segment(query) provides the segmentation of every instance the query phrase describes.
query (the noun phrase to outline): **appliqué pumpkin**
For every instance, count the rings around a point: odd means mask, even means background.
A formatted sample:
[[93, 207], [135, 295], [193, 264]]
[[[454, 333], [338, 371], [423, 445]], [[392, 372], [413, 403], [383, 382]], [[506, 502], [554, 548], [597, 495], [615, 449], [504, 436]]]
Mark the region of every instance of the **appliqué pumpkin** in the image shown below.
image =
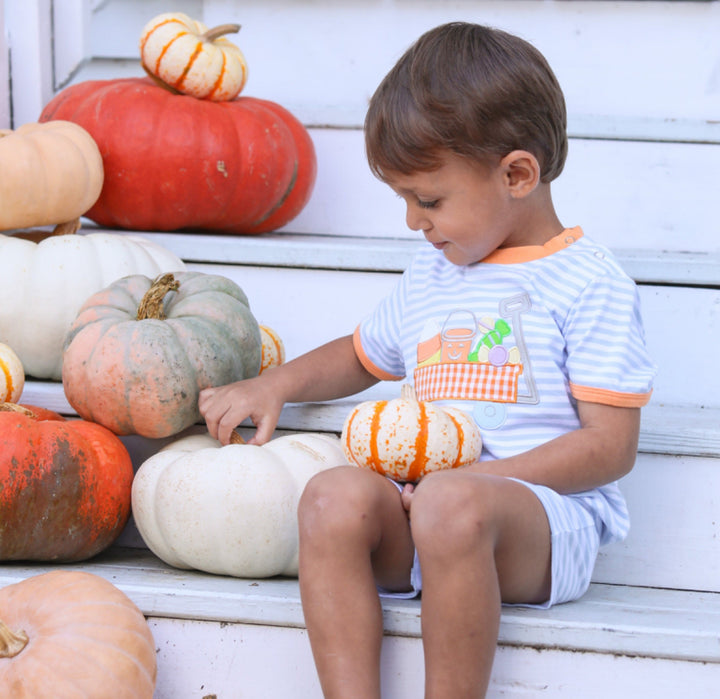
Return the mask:
[[411, 386], [404, 384], [400, 398], [387, 401], [366, 401], [355, 407], [347, 417], [342, 432], [343, 449], [350, 463], [373, 470], [399, 481], [415, 482], [431, 471], [462, 466], [475, 462], [481, 456], [482, 440], [478, 428], [470, 415], [459, 409], [435, 406], [430, 402], [418, 401]]

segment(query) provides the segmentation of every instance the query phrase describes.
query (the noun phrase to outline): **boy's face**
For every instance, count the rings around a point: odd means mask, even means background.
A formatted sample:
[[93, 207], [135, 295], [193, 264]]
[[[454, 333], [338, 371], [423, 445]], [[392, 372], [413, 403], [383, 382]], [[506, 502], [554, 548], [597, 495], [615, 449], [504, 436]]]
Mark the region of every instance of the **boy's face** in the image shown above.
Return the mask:
[[457, 265], [466, 265], [482, 260], [497, 248], [524, 244], [516, 236], [512, 208], [513, 200], [501, 165], [484, 167], [451, 152], [442, 158], [442, 167], [430, 172], [419, 172], [408, 175], [396, 173], [386, 179], [389, 186], [407, 203], [406, 223], [413, 230], [421, 230], [429, 242], [443, 253], [449, 261]]

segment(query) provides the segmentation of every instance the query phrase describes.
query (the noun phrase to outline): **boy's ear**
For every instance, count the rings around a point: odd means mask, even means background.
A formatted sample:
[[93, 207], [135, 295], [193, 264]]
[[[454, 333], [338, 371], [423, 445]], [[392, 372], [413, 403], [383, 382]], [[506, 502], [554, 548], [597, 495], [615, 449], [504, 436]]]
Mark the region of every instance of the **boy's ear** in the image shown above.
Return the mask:
[[540, 181], [540, 166], [538, 160], [532, 153], [522, 150], [515, 150], [503, 157], [500, 164], [503, 169], [503, 177], [511, 195], [515, 198], [521, 198], [532, 192], [538, 185]]

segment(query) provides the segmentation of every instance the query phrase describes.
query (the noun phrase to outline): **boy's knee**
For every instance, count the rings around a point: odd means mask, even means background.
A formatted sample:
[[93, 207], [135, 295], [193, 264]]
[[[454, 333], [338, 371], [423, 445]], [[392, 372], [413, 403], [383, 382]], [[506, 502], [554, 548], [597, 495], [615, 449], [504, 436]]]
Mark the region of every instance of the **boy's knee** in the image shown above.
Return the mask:
[[418, 549], [443, 551], [448, 552], [469, 546], [476, 546], [487, 535], [491, 535], [493, 524], [492, 504], [482, 496], [483, 484], [474, 478], [469, 479], [460, 474], [448, 473], [436, 473], [425, 477], [417, 486], [412, 500], [411, 517], [413, 538]]
[[311, 478], [305, 487], [298, 505], [298, 521], [301, 533], [310, 532], [333, 536], [341, 536], [362, 522], [362, 514], [371, 508], [370, 496], [363, 487], [363, 478], [359, 476], [361, 472], [358, 468], [344, 466], [322, 471]]

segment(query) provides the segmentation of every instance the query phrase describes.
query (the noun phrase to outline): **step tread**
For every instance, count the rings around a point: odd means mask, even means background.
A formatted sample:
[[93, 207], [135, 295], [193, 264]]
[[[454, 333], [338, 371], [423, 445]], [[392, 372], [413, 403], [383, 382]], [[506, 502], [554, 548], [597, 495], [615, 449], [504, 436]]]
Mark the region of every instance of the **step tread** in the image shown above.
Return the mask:
[[[593, 584], [582, 600], [545, 610], [504, 607], [498, 642], [505, 645], [544, 648], [720, 663], [720, 594], [600, 584]], [[303, 628], [304, 624], [297, 580], [285, 578], [249, 580], [176, 569], [166, 565], [147, 550], [114, 547], [88, 562], [63, 566], [40, 563], [10, 563], [0, 566], [0, 587], [61, 567], [85, 570], [106, 578], [129, 596], [147, 616]], [[416, 600], [387, 600], [383, 602], [386, 635], [420, 637], [420, 603]]]
[[[189, 232], [177, 233], [164, 233], [108, 230], [88, 225], [85, 232], [110, 232], [122, 235], [138, 235], [150, 238], [187, 262], [290, 267], [395, 272], [402, 272], [425, 241], [415, 238], [378, 238], [300, 234], [288, 232], [268, 233], [261, 236], [244, 236]], [[713, 252], [679, 252], [627, 248], [613, 250], [619, 261], [628, 274], [641, 283], [716, 287], [720, 278], [720, 254]]]
[[[720, 456], [720, 409], [690, 406], [656, 405], [651, 403], [642, 410], [639, 450], [646, 453], [693, 456]], [[360, 399], [351, 397], [345, 399], [323, 403], [289, 404], [284, 407], [277, 427], [286, 430], [340, 432], [346, 417]], [[28, 380], [20, 401], [28, 404], [41, 406], [65, 415], [71, 415], [75, 413], [65, 397], [61, 382]]]

